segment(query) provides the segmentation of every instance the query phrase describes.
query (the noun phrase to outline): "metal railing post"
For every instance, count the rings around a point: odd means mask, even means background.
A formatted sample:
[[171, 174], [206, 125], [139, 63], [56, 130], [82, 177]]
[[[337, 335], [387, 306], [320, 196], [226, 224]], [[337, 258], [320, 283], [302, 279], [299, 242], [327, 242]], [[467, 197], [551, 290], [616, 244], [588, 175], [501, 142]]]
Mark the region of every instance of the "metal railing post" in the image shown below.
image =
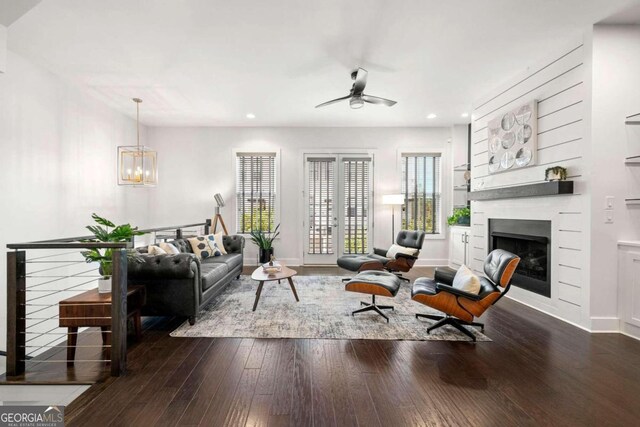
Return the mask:
[[26, 251], [13, 251], [7, 253], [7, 362], [7, 377], [13, 377], [21, 375], [25, 372], [25, 352], [26, 310], [25, 306], [26, 300]]
[[119, 376], [126, 373], [127, 343], [127, 249], [115, 249], [112, 253], [113, 266], [112, 277], [112, 297], [111, 351], [111, 376]]
[[205, 222], [204, 229], [204, 234], [206, 235], [210, 234], [210, 230], [212, 222], [211, 219], [207, 219]]

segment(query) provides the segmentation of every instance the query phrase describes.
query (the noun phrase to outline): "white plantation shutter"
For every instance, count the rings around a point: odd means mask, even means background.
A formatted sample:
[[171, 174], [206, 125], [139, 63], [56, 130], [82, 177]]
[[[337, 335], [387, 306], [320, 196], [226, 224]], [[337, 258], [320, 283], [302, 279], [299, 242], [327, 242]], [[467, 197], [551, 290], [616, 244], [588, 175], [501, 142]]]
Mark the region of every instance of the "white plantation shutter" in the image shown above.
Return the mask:
[[431, 234], [439, 234], [441, 207], [440, 180], [441, 169], [440, 171], [441, 158], [440, 154], [402, 154], [402, 191], [405, 201], [404, 210], [402, 218], [402, 228], [410, 230], [421, 230]]
[[275, 225], [275, 204], [276, 200], [275, 181], [276, 153], [238, 153], [236, 157], [236, 201], [238, 213], [237, 220], [237, 232], [243, 234], [256, 230], [261, 230], [267, 232], [273, 232]]
[[343, 170], [344, 174], [343, 180], [344, 184], [344, 254], [361, 254], [368, 253], [369, 198], [370, 192], [370, 159], [347, 159], [343, 161], [344, 166]]
[[308, 238], [309, 245], [308, 250], [308, 254], [334, 254], [332, 234], [332, 228], [335, 215], [333, 211], [334, 187], [334, 169], [335, 159], [331, 158], [308, 158], [308, 171], [309, 175], [308, 184], [309, 219]]

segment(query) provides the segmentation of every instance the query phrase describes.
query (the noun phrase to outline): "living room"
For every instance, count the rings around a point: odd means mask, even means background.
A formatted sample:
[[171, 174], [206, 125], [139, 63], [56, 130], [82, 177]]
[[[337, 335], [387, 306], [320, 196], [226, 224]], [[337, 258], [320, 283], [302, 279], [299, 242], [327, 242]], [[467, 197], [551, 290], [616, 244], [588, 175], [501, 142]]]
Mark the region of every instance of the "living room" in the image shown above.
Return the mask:
[[5, 208], [0, 213], [6, 260], [0, 261], [2, 324], [0, 334], [2, 415], [59, 413], [61, 423], [72, 425], [543, 425], [636, 424], [640, 418], [637, 378], [640, 374], [639, 226], [640, 90], [640, 2], [636, 0], [545, 1], [536, 6], [499, 0], [472, 2], [373, 1], [305, 3], [288, 0], [269, 2], [0, 0], [0, 120]]

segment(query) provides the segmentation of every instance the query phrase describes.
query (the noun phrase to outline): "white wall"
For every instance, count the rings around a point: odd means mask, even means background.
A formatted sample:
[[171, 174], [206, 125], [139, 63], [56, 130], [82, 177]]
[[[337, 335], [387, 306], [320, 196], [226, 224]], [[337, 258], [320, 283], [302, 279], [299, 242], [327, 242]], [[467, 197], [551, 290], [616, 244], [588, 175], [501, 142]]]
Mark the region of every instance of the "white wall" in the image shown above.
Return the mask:
[[4, 25], [0, 25], [0, 73], [5, 72], [6, 68], [7, 51], [6, 47], [7, 43], [7, 29]]
[[[116, 181], [116, 145], [135, 143], [135, 124], [133, 120], [111, 110], [82, 91], [63, 82], [56, 76], [9, 51], [6, 73], [0, 75], [0, 181], [2, 185], [2, 206], [0, 213], [0, 248], [5, 248], [7, 243], [67, 237], [88, 234], [83, 225], [90, 223], [93, 211], [118, 221], [125, 221], [145, 226], [147, 214], [147, 189], [118, 188]], [[0, 348], [5, 348], [6, 280], [6, 263], [3, 256], [0, 266], [0, 307], [2, 330], [0, 334]], [[33, 250], [27, 257], [38, 256]]]
[[[398, 158], [401, 151], [420, 152], [443, 151], [442, 171], [449, 171], [450, 129], [446, 128], [160, 128], [149, 128], [148, 144], [159, 151], [160, 185], [152, 192], [150, 220], [153, 224], [167, 224], [202, 220], [213, 215], [214, 204], [213, 195], [219, 191], [228, 203], [222, 213], [231, 234], [236, 224], [234, 193], [235, 189], [235, 161], [232, 150], [253, 151], [279, 151], [281, 155], [281, 187], [280, 192], [281, 214], [281, 237], [275, 246], [277, 256], [293, 265], [301, 262], [303, 247], [302, 219], [304, 214], [302, 202], [303, 156], [304, 150], [334, 149], [336, 153], [357, 149], [374, 151], [374, 181], [375, 200], [374, 211], [374, 245], [384, 247], [389, 245], [391, 230], [391, 208], [381, 204], [381, 195], [399, 192], [401, 182]], [[426, 241], [419, 263], [445, 265], [448, 257], [448, 245], [445, 232], [437, 239]], [[443, 193], [443, 216], [447, 216], [450, 209], [450, 192], [446, 189]], [[254, 245], [248, 245], [247, 262], [254, 263], [256, 258]], [[448, 189], [450, 176], [445, 172], [441, 188]], [[396, 230], [399, 230], [399, 215], [396, 215]]]
[[[575, 195], [472, 202], [472, 232], [471, 246], [472, 268], [481, 273], [484, 259], [488, 251], [488, 227], [490, 218], [540, 219], [552, 221], [551, 265], [552, 294], [550, 299], [513, 286], [507, 296], [583, 327], [589, 327], [589, 203], [588, 186], [589, 168], [584, 156], [589, 147], [588, 98], [588, 81], [590, 77], [587, 61], [589, 54], [581, 41], [558, 50], [547, 58], [532, 64], [522, 64], [528, 67], [522, 74], [492, 91], [475, 103], [472, 119], [472, 190], [498, 188], [544, 181], [545, 168], [557, 165], [568, 167], [568, 177], [575, 182]], [[538, 100], [538, 161], [536, 166], [494, 175], [488, 173], [487, 122], [507, 111], [533, 99]]]
[[[617, 284], [614, 273], [617, 268], [617, 240], [640, 240], [640, 210], [638, 206], [626, 206], [624, 198], [640, 198], [640, 167], [624, 167], [624, 157], [640, 154], [640, 130], [638, 126], [624, 126], [625, 117], [640, 112], [640, 25], [595, 25], [592, 36], [592, 133], [591, 158], [592, 162], [591, 207], [592, 220], [591, 227], [591, 313], [593, 330], [617, 330]], [[614, 196], [614, 224], [604, 224], [605, 196]]]

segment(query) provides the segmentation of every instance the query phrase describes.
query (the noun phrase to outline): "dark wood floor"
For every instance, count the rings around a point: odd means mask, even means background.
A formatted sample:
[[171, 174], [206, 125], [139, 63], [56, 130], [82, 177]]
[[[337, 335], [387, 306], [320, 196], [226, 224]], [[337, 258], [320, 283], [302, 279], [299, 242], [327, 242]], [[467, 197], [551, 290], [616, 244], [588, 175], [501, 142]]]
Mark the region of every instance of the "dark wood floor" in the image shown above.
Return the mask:
[[[171, 338], [168, 333], [178, 324], [176, 318], [149, 323], [142, 342], [131, 347], [129, 354], [129, 372], [126, 376], [97, 383], [66, 409], [68, 426], [127, 425], [244, 425], [341, 426], [488, 425], [610, 425], [623, 426], [640, 425], [640, 342], [618, 334], [591, 334], [504, 298], [486, 314], [486, 334], [494, 341], [482, 343], [295, 339]], [[301, 269], [301, 274], [337, 274], [337, 269]], [[427, 269], [414, 269], [412, 277], [430, 274]]]

